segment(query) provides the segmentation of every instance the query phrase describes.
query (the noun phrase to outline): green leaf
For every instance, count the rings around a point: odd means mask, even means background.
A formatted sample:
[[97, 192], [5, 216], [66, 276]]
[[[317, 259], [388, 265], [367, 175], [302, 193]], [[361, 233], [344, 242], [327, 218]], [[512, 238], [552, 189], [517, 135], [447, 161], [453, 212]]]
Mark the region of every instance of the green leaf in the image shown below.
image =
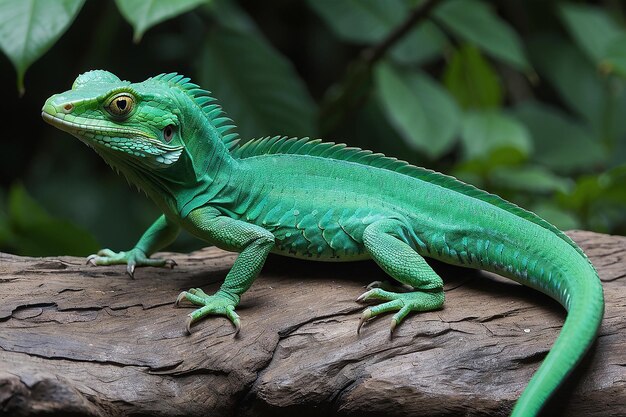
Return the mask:
[[316, 135], [315, 122], [316, 108], [305, 86], [289, 62], [261, 37], [251, 33], [236, 32], [221, 28], [216, 28], [207, 39], [200, 58], [199, 83], [212, 91], [215, 97], [220, 101], [228, 115], [237, 122], [240, 134], [244, 139], [279, 134], [299, 136]]
[[333, 0], [308, 0], [308, 5], [328, 24], [335, 34], [344, 40], [357, 43], [372, 43], [380, 40], [394, 27], [401, 23], [408, 9], [403, 0], [343, 0], [339, 1]]
[[607, 52], [608, 45], [619, 36], [622, 32], [617, 24], [605, 11], [598, 7], [589, 5], [569, 3], [562, 3], [559, 8], [559, 14], [564, 24], [574, 39], [581, 48], [596, 64], [601, 62]]
[[402, 156], [403, 158], [419, 165], [420, 159], [414, 150], [409, 147], [389, 123], [375, 95], [370, 94], [361, 108], [357, 111], [336, 129], [333, 133], [333, 137], [345, 139], [347, 145], [373, 150], [388, 155]]
[[216, 22], [225, 28], [240, 32], [259, 33], [255, 23], [249, 15], [244, 11], [241, 8], [235, 0], [211, 0], [208, 3], [206, 8], [214, 18]]
[[67, 221], [54, 218], [47, 213], [35, 200], [30, 197], [22, 186], [14, 184], [9, 193], [9, 221], [13, 234], [13, 244], [17, 253], [22, 255], [39, 256], [64, 255], [86, 255], [99, 250], [99, 245], [91, 234], [83, 229]]
[[82, 7], [84, 0], [0, 0], [0, 49], [9, 57], [17, 72], [17, 86], [20, 94], [24, 94], [24, 75], [29, 66], [45, 53], [67, 29]]
[[581, 215], [585, 222], [584, 227], [593, 230], [600, 230], [606, 233], [613, 233], [617, 227], [626, 227], [626, 221], [626, 189], [623, 185], [626, 181], [626, 164], [597, 175], [588, 175], [580, 177], [573, 192], [566, 195], [560, 195], [558, 200], [561, 204], [574, 210]]
[[543, 167], [528, 165], [519, 167], [509, 167], [503, 166], [495, 168], [489, 173], [491, 184], [497, 187], [528, 193], [539, 194], [551, 194], [555, 192], [566, 192], [573, 188], [573, 181], [560, 177]]
[[468, 112], [463, 119], [463, 126], [461, 136], [463, 147], [464, 158], [468, 160], [476, 159], [481, 160], [485, 160], [491, 156], [494, 152], [500, 149], [514, 149], [526, 156], [532, 151], [532, 143], [528, 132], [524, 125], [523, 125], [513, 118], [497, 111], [490, 110]]
[[538, 36], [531, 39], [528, 44], [533, 61], [540, 75], [546, 79], [556, 90], [568, 106], [572, 110], [589, 122], [597, 132], [602, 132], [605, 121], [605, 108], [608, 102], [606, 92], [606, 87], [594, 67], [578, 49], [564, 38], [553, 36]]
[[411, 147], [422, 152], [432, 159], [440, 156], [451, 148], [455, 141], [458, 131], [460, 118], [458, 106], [446, 90], [424, 73], [401, 71], [384, 62], [375, 67], [375, 77], [377, 93], [388, 119], [402, 137]]
[[600, 65], [603, 71], [607, 73], [611, 73], [613, 72], [623, 77], [626, 77], [626, 33], [623, 33], [609, 41], [606, 47], [604, 58]]
[[626, 135], [623, 135], [613, 148], [611, 148], [608, 163], [608, 167], [613, 167], [621, 165], [626, 164]]
[[[340, 0], [309, 0], [308, 4], [325, 22], [338, 37], [348, 42], [363, 44], [371, 44], [379, 42], [406, 19], [410, 11], [408, 3], [402, 0]], [[429, 22], [424, 22], [417, 27], [413, 29], [391, 49], [390, 54], [397, 62], [405, 64], [414, 64], [423, 62], [440, 54], [446, 41], [445, 37], [437, 27]]]
[[602, 77], [591, 62], [584, 54], [569, 41], [561, 37], [553, 36], [538, 36], [530, 39], [528, 44], [534, 64], [537, 68], [540, 75], [548, 81], [556, 90], [567, 106], [590, 124], [593, 130], [593, 134], [597, 139], [610, 144], [626, 136], [626, 118], [619, 116], [626, 113], [626, 81], [616, 77]]
[[509, 24], [498, 16], [492, 9], [490, 5], [478, 0], [450, 0], [443, 3], [434, 10], [434, 14], [446, 27], [460, 38], [477, 46], [495, 58], [504, 61], [519, 70], [525, 71], [530, 69], [530, 65], [525, 55], [522, 42], [517, 34]]
[[546, 202], [547, 203], [540, 203], [532, 207], [532, 211], [542, 218], [554, 225], [561, 230], [567, 230], [578, 229], [582, 227], [580, 220], [573, 214], [560, 208], [554, 204]]
[[502, 89], [499, 77], [488, 62], [482, 56], [479, 50], [475, 47], [468, 44], [464, 44], [455, 52], [446, 68], [444, 75], [444, 84], [461, 105], [466, 108], [479, 108], [500, 107], [502, 100]]
[[187, 12], [204, 3], [209, 0], [115, 0], [119, 10], [124, 17], [134, 28], [134, 41], [139, 42], [145, 32], [153, 26], [166, 20]]
[[428, 61], [440, 55], [447, 41], [444, 35], [435, 25], [430, 22], [424, 22], [406, 34], [404, 38], [399, 41], [398, 44], [391, 48], [390, 53], [390, 57], [396, 62], [402, 64], [420, 64]]
[[590, 131], [578, 122], [567, 116], [555, 108], [536, 102], [524, 102], [515, 108], [514, 115], [525, 124], [531, 133], [535, 149], [531, 159], [559, 172], [573, 172], [581, 170], [587, 170], [602, 164], [606, 159], [607, 155], [602, 145], [593, 139]]

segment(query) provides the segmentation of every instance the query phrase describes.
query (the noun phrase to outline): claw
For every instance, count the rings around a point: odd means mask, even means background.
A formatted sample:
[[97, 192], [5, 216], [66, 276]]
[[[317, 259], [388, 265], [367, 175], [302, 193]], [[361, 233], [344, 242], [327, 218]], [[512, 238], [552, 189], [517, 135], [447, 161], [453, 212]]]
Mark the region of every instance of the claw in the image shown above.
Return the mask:
[[374, 289], [369, 289], [371, 290], [367, 291], [359, 296], [356, 300], [358, 302], [366, 300], [369, 296], [373, 293]]
[[398, 323], [398, 320], [396, 318], [392, 318], [391, 322], [390, 333], [390, 337], [392, 337], [394, 331]]
[[235, 311], [235, 307], [230, 305], [227, 309], [226, 315], [228, 319], [232, 322], [235, 327], [235, 331], [234, 335], [238, 334], [241, 328], [240, 318], [239, 317]]
[[179, 265], [172, 259], [166, 259], [165, 262], [164, 266], [169, 268], [172, 269], [176, 266]]
[[384, 284], [385, 286], [386, 281], [382, 281], [378, 280], [372, 282], [366, 286], [366, 290], [370, 290], [376, 288], [381, 288]]
[[363, 324], [372, 317], [372, 313], [370, 309], [368, 308], [365, 310], [364, 310], [361, 316], [357, 329], [357, 334], [361, 333], [360, 332], [360, 330]]
[[189, 335], [193, 334], [192, 333], [191, 330], [191, 326], [193, 322], [193, 317], [192, 319], [191, 315], [188, 315], [188, 317], [186, 321], [186, 330]]
[[88, 256], [86, 260], [86, 264], [92, 265], [93, 266], [97, 266], [96, 262], [95, 264], [95, 259], [99, 256], [95, 254], [92, 254]]
[[184, 291], [178, 295], [178, 296], [174, 304], [174, 307], [178, 307], [180, 306], [180, 302], [184, 300], [186, 297], [187, 293]]
[[127, 264], [127, 273], [130, 277], [130, 278], [134, 279], [135, 263], [128, 262], [130, 263]]

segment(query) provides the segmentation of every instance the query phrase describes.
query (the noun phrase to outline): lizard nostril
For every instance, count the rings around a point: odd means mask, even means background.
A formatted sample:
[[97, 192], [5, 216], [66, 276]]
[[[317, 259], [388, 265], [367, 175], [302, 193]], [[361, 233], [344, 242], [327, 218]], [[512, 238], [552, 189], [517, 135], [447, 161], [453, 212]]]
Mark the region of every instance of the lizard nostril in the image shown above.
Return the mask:
[[68, 103], [64, 105], [63, 108], [66, 112], [68, 112], [72, 111], [74, 106], [73, 105], [72, 103]]

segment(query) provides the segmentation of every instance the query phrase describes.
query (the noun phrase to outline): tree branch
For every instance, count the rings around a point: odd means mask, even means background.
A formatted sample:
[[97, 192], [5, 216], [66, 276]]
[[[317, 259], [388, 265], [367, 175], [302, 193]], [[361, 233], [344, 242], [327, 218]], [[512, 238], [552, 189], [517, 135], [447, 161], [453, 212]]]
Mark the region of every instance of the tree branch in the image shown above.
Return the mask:
[[404, 22], [392, 31], [379, 43], [372, 47], [365, 49], [356, 61], [350, 64], [344, 76], [337, 86], [330, 89], [331, 93], [326, 98], [320, 112], [321, 136], [326, 136], [345, 119], [349, 113], [353, 112], [365, 102], [370, 90], [369, 85], [373, 66], [415, 26], [427, 18], [441, 0], [426, 0], [423, 4], [412, 11]]
[[427, 0], [419, 7], [413, 10], [405, 21], [395, 29], [389, 33], [383, 41], [376, 45], [365, 50], [362, 55], [363, 62], [370, 67], [380, 59], [416, 25], [429, 16], [431, 12], [442, 0]]

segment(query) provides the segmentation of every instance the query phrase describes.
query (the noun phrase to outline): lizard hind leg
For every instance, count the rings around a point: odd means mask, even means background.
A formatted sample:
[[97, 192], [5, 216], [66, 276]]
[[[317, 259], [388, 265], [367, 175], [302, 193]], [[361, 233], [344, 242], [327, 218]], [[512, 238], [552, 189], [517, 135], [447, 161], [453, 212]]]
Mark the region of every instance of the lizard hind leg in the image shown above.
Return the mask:
[[366, 250], [380, 267], [393, 278], [402, 283], [410, 286], [417, 291], [398, 293], [379, 288], [370, 289], [359, 297], [356, 301], [375, 300], [382, 300], [386, 302], [368, 308], [363, 311], [357, 330], [358, 333], [362, 325], [369, 319], [386, 312], [396, 311], [392, 318], [391, 325], [391, 332], [412, 311], [429, 311], [441, 308], [444, 302], [443, 281], [418, 253], [403, 238], [405, 225], [398, 220], [390, 219], [385, 219], [373, 223], [366, 227], [363, 234], [363, 239]]

